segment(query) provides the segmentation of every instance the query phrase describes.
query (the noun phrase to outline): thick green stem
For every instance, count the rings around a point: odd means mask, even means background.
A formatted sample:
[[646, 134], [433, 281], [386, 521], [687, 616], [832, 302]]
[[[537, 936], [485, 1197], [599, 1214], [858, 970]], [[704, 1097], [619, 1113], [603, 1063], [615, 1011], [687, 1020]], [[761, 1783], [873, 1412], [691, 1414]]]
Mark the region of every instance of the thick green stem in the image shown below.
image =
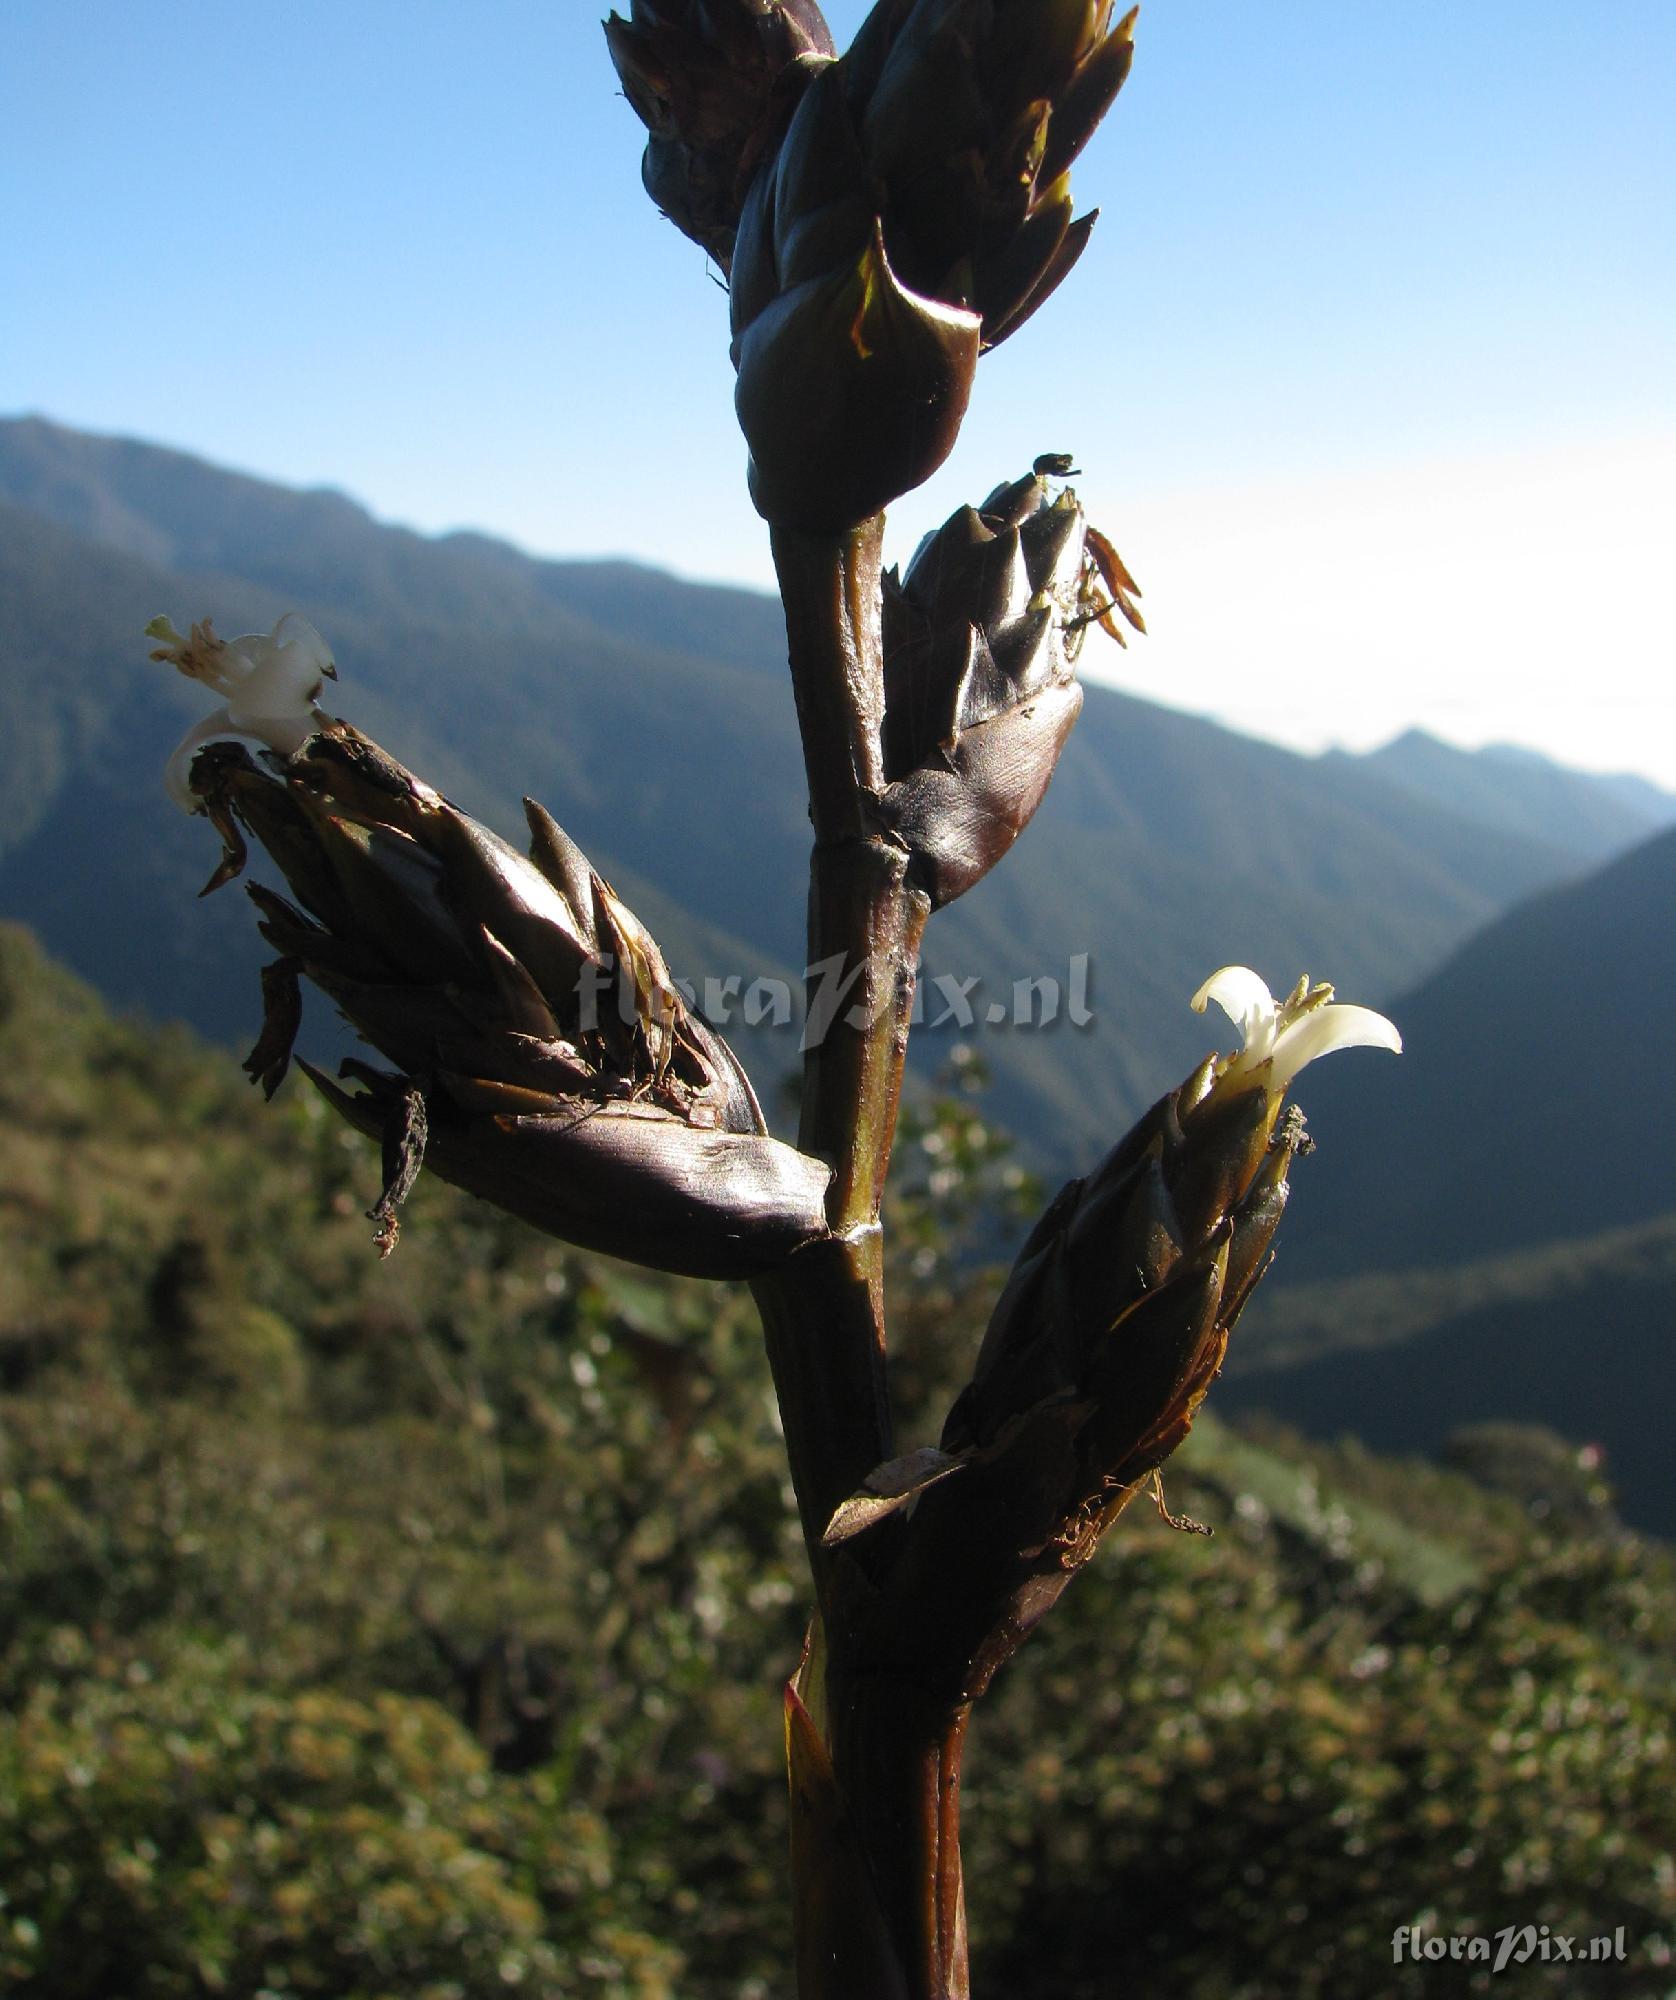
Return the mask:
[[786, 615], [789, 657], [809, 783], [811, 814], [819, 843], [872, 831], [865, 800], [884, 789], [881, 597], [883, 515], [877, 515], [841, 535], [817, 536], [775, 527], [772, 548]]

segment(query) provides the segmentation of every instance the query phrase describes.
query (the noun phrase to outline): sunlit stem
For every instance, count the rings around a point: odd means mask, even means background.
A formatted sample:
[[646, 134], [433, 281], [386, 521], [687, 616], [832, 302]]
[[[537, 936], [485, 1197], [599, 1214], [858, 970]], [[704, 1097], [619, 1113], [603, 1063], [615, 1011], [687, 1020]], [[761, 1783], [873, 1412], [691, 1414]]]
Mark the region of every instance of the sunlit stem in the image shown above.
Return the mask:
[[908, 1990], [916, 2000], [968, 2000], [970, 1989], [960, 1834], [960, 1771], [971, 1705], [936, 1700], [915, 1682], [893, 1677], [869, 1677], [850, 1690], [833, 1689], [837, 1777], [856, 1817], [863, 1846], [872, 1859], [882, 1907], [900, 1949]]
[[[827, 1216], [840, 1242], [814, 1250], [759, 1286], [802, 1518], [824, 1604], [826, 1567], [818, 1541], [832, 1510], [890, 1451], [878, 1211], [895, 1128], [918, 945], [929, 904], [906, 880], [906, 854], [878, 826], [875, 802], [884, 788], [880, 515], [841, 535], [814, 536], [777, 528], [772, 542], [786, 613], [789, 658], [807, 772], [814, 836], [809, 913], [809, 964], [826, 970], [811, 989], [812, 1045], [806, 1054], [799, 1144], [834, 1168]], [[828, 1019], [819, 1012], [835, 990], [842, 996]]]
[[[891, 1451], [879, 1209], [894, 1136], [920, 940], [930, 903], [908, 880], [906, 851], [880, 828], [876, 803], [886, 784], [882, 747], [881, 516], [845, 534], [820, 538], [778, 528], [772, 541], [786, 612], [789, 656], [808, 778], [813, 829], [808, 954], [830, 993], [836, 977], [843, 1001], [820, 1019], [821, 988], [813, 982], [799, 1144], [834, 1168], [827, 1213], [835, 1238], [800, 1254], [757, 1286], [793, 1478], [829, 1648], [827, 1734], [839, 1785], [897, 1947], [909, 2000], [955, 2000], [967, 1991], [958, 1845], [958, 1769], [964, 1723], [893, 1686], [886, 1700], [864, 1660], [869, 1565], [885, 1561], [895, 1538], [889, 1530], [834, 1554], [819, 1539], [833, 1511]], [[816, 1908], [837, 1933], [851, 1918], [833, 1902], [831, 1882], [793, 1884], [807, 1923]], [[809, 1963], [833, 1963], [817, 1941]], [[833, 2000], [823, 1987], [802, 2000]]]

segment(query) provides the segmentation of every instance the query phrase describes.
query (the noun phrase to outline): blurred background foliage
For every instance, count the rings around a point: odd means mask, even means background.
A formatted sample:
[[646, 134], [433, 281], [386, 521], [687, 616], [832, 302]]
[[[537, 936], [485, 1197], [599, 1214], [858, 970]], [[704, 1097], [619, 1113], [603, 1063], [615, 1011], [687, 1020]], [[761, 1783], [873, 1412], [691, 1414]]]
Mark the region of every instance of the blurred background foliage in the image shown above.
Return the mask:
[[[785, 1990], [784, 1807], [778, 1691], [802, 1640], [803, 1565], [753, 1312], [740, 1292], [649, 1278], [565, 1250], [443, 1187], [421, 1187], [392, 1261], [371, 1252], [371, 1152], [295, 1083], [265, 1112], [226, 1061], [177, 1032], [116, 1021], [17, 930], [0, 929], [0, 1988], [28, 1999], [470, 2000], [509, 1993], [608, 2000], [764, 2000]], [[1490, 1933], [1524, 1921], [1583, 1936], [1625, 1926], [1630, 1962], [1606, 1969], [1525, 1966], [1518, 1991], [1665, 1993], [1676, 1983], [1676, 1805], [1670, 1786], [1676, 1575], [1668, 1549], [1622, 1530], [1597, 1461], [1549, 1433], [1503, 1424], [1459, 1433], [1438, 1465], [1204, 1421], [1176, 1463], [1168, 1499], [1217, 1529], [1208, 1543], [1135, 1509], [987, 1702], [976, 1727], [966, 1805], [976, 1991], [1097, 2000], [1130, 1990], [1220, 1999], [1494, 1991], [1485, 1967], [1391, 1963], [1396, 1926]], [[981, 1069], [965, 1060], [908, 1113], [894, 1217], [904, 1441], [931, 1438], [994, 1292], [977, 1252], [1041, 1201], [981, 1109]]]

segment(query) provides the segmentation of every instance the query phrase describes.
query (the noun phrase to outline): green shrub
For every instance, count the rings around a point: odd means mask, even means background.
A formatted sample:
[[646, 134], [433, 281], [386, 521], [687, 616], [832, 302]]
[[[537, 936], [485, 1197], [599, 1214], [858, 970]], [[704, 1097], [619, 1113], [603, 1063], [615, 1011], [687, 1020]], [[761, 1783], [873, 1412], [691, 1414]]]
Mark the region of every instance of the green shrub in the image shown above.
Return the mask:
[[243, 1665], [208, 1654], [175, 1660], [166, 1680], [150, 1681], [134, 1662], [119, 1682], [82, 1680], [69, 1697], [42, 1691], [0, 1725], [0, 1879], [6, 1883], [0, 1961], [8, 1992], [57, 2000], [261, 1993], [277, 2000], [374, 2000], [374, 1996], [586, 1995], [591, 2000], [672, 2000], [680, 1958], [642, 1932], [605, 1828], [540, 1783], [511, 1787], [493, 1777], [481, 1748], [436, 1705], [387, 1694], [362, 1702], [322, 1689], [275, 1696], [243, 1685]]

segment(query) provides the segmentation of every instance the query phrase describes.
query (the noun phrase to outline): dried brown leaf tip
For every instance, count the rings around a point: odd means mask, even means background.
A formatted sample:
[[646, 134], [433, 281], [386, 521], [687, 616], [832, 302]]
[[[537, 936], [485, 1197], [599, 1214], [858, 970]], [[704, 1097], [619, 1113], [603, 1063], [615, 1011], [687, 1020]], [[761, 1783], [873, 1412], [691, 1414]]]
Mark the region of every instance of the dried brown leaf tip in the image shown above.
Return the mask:
[[1142, 593], [1111, 541], [1097, 529], [1089, 525], [1086, 534], [1088, 555], [1106, 589], [1108, 600], [1104, 606], [1083, 613], [1121, 646], [1128, 643], [1114, 614], [1118, 614], [1138, 633], [1145, 634], [1146, 626], [1137, 602]]

